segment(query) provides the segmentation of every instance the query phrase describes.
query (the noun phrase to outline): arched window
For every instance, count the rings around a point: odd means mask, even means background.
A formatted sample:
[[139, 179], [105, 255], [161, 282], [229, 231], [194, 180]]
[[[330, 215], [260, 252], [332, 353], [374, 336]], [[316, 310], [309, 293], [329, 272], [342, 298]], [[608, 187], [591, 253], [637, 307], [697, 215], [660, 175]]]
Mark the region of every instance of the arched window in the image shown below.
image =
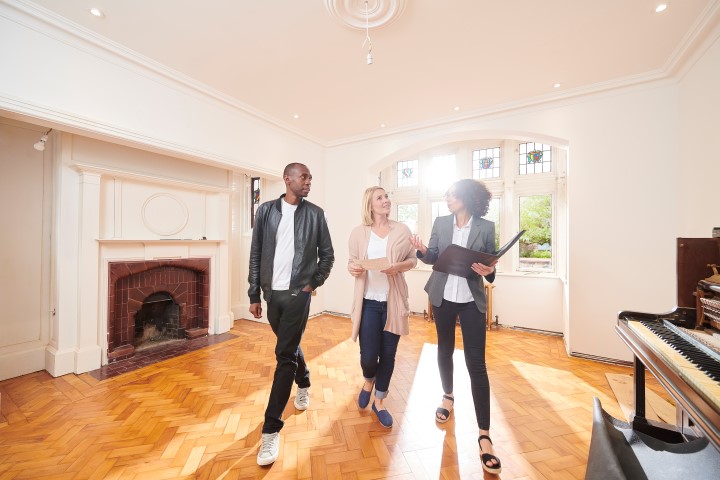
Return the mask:
[[451, 143], [429, 149], [397, 161], [380, 172], [382, 186], [391, 194], [394, 205], [394, 218], [404, 223], [428, 242], [435, 217], [449, 214], [443, 195], [454, 181], [463, 178], [474, 178], [484, 182], [494, 195], [486, 218], [496, 223], [496, 249], [507, 242], [520, 230], [527, 230], [511, 255], [505, 255], [498, 265], [498, 272], [510, 272], [564, 275], [566, 240], [566, 179], [567, 149], [533, 140], [484, 139]]

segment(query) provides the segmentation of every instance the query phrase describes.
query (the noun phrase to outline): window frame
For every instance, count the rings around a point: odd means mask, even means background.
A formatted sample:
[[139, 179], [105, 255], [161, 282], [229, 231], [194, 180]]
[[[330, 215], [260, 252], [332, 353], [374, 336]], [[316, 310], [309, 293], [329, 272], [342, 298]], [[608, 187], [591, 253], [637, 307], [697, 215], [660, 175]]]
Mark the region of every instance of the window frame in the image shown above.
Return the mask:
[[[430, 173], [433, 157], [455, 154], [455, 180], [463, 178], [473, 178], [473, 150], [500, 147], [500, 177], [481, 179], [495, 198], [500, 199], [499, 224], [500, 245], [504, 244], [519, 231], [520, 218], [519, 205], [520, 197], [550, 194], [552, 219], [551, 234], [552, 270], [539, 270], [520, 267], [519, 249], [513, 248], [509, 254], [502, 257], [497, 266], [498, 273], [505, 274], [549, 276], [562, 276], [566, 265], [566, 187], [567, 149], [542, 140], [531, 139], [485, 139], [449, 143], [422, 151], [415, 155], [392, 163], [380, 172], [381, 184], [391, 196], [393, 204], [418, 204], [417, 234], [427, 243], [432, 232], [432, 202], [443, 202], [443, 196], [449, 185], [433, 185]], [[528, 142], [543, 143], [552, 147], [552, 168], [550, 172], [519, 175], [519, 144]], [[418, 184], [408, 187], [397, 187], [397, 162], [417, 159]], [[397, 207], [392, 209], [391, 218], [397, 220]], [[419, 262], [417, 268], [424, 269], [431, 268]]]

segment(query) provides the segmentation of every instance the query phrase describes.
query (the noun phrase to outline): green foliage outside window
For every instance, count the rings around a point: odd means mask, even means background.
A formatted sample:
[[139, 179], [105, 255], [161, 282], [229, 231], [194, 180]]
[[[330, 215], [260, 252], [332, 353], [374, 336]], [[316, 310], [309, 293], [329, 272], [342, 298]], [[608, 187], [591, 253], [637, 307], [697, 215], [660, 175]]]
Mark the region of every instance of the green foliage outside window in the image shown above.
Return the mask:
[[551, 258], [552, 232], [552, 195], [535, 195], [535, 196], [520, 197], [520, 229], [527, 230], [521, 240], [520, 256], [526, 258]]

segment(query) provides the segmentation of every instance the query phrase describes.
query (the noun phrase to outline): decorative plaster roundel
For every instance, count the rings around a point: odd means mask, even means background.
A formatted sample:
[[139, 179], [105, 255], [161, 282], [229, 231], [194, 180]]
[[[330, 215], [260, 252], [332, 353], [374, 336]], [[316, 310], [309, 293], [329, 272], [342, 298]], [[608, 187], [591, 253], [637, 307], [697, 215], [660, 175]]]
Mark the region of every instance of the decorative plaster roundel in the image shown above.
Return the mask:
[[[346, 26], [357, 29], [366, 29], [366, 11], [365, 0], [326, 0], [326, 7], [330, 13], [341, 21]], [[367, 0], [367, 24], [370, 29], [381, 27], [390, 23], [400, 16], [405, 7], [405, 0]]]
[[171, 194], [161, 193], [149, 197], [145, 202], [142, 208], [142, 217], [144, 225], [151, 231], [156, 234], [165, 236], [177, 234], [184, 228], [188, 221], [188, 210], [186, 205], [179, 199]]

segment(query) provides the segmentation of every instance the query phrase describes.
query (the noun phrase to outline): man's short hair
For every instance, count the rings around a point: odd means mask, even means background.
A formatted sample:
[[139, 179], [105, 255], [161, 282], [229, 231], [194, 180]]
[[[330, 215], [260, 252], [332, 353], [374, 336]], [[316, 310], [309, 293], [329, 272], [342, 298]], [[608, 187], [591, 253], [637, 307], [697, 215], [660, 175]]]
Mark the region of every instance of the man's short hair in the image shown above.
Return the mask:
[[290, 173], [300, 167], [303, 167], [308, 168], [303, 164], [298, 162], [294, 162], [289, 164], [288, 164], [285, 168], [283, 172], [283, 178], [286, 176], [290, 175]]

